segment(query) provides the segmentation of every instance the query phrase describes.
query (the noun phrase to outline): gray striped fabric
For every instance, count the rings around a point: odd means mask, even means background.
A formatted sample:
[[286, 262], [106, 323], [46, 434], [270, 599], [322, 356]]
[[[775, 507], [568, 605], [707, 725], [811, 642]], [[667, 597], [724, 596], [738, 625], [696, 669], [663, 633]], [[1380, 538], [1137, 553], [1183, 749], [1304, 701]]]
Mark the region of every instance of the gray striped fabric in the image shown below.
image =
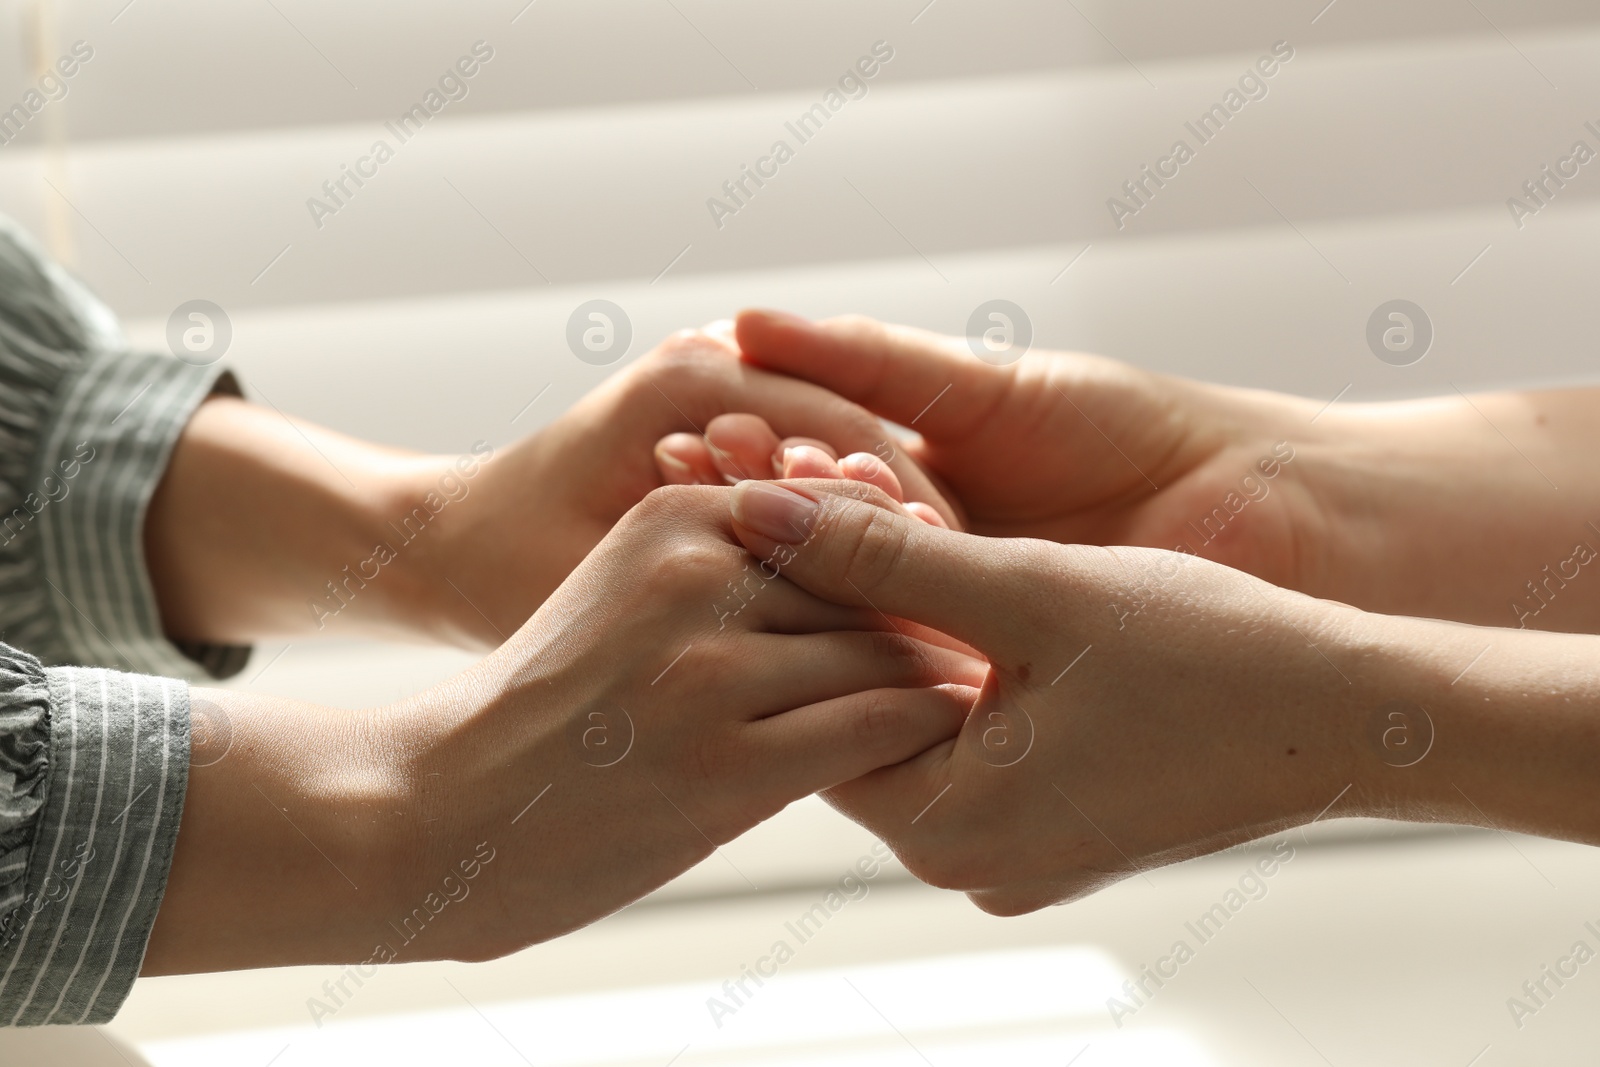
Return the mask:
[[237, 391], [224, 371], [187, 365], [167, 355], [127, 352], [113, 317], [12, 225], [0, 217], [0, 641], [0, 730], [0, 1026], [104, 1022], [115, 1014], [136, 978], [169, 872], [187, 778], [189, 737], [188, 691], [185, 682], [139, 675], [224, 676], [241, 670], [249, 649], [229, 647], [180, 648], [165, 638], [143, 552], [143, 527], [150, 500], [189, 416], [216, 388]]
[[[49, 663], [100, 664], [143, 673], [194, 677], [197, 664], [211, 677], [224, 677], [241, 671], [250, 649], [226, 645], [181, 650], [164, 635], [143, 554], [142, 532], [149, 501], [176, 441], [196, 406], [218, 386], [231, 388], [231, 380], [210, 369], [193, 368], [167, 355], [91, 352], [60, 394], [57, 413], [41, 439], [36, 464], [41, 479], [52, 474], [66, 491], [59, 501], [46, 504], [34, 519], [52, 632], [27, 649]], [[61, 475], [76, 468], [69, 481]]]
[[0, 670], [11, 687], [6, 697], [47, 695], [49, 759], [44, 784], [45, 802], [35, 824], [25, 883], [1, 888], [10, 903], [7, 920], [0, 924], [0, 1026], [107, 1022], [116, 1014], [137, 976], [165, 886], [182, 810], [189, 760], [188, 695], [186, 682], [83, 668], [43, 668], [36, 660], [0, 645]]
[[16, 226], [0, 216], [0, 639], [36, 655], [47, 664], [104, 665], [138, 672], [189, 677], [226, 677], [242, 669], [249, 650], [241, 647], [177, 647], [163, 636], [143, 553], [142, 530], [148, 504], [177, 439], [195, 407], [212, 391], [239, 392], [232, 376], [219, 367], [194, 367], [165, 354], [129, 352], [111, 313], [42, 253]]

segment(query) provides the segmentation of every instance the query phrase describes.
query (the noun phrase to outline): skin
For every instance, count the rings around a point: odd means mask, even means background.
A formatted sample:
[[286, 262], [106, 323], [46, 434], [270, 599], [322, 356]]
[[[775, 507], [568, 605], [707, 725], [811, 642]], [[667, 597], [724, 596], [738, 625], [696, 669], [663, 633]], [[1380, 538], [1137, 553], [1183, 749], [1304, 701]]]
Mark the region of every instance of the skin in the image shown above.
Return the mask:
[[[814, 382], [920, 434], [876, 455], [912, 456], [947, 490], [971, 532], [1000, 537], [1035, 537], [1068, 544], [1128, 545], [1192, 551], [1280, 586], [1378, 612], [1569, 632], [1600, 632], [1600, 581], [1572, 580], [1574, 552], [1580, 541], [1600, 550], [1599, 389], [1580, 389], [1460, 396], [1375, 404], [1337, 404], [1166, 377], [1096, 356], [1036, 351], [1002, 368], [974, 359], [963, 340], [854, 317], [816, 323], [779, 313], [746, 311], [737, 321], [737, 341], [747, 362]], [[707, 443], [680, 436], [661, 445], [692, 466]], [[1277, 474], [1263, 478], [1261, 463], [1275, 461]], [[762, 439], [747, 423], [741, 438]]]
[[[544, 430], [506, 448], [475, 447], [459, 456], [422, 456], [361, 442], [228, 397], [206, 401], [182, 434], [145, 519], [145, 552], [167, 633], [181, 639], [235, 642], [324, 631], [446, 643], [494, 653], [455, 680], [401, 704], [352, 712], [220, 690], [194, 689], [198, 744], [169, 884], [144, 965], [146, 975], [371, 958], [414, 909], [469, 882], [476, 904], [444, 911], [400, 959], [494, 957], [593, 921], [652, 890], [794, 799], [921, 751], [958, 729], [978, 664], [961, 653], [889, 633], [876, 616], [825, 604], [783, 583], [764, 580], [729, 531], [725, 487], [663, 486], [651, 444], [732, 411], [761, 412], [761, 424], [871, 450], [885, 441], [878, 419], [823, 389], [741, 363], [726, 330], [681, 332], [594, 391]], [[933, 518], [952, 513], [916, 465], [903, 458], [878, 465], [873, 475]], [[423, 533], [400, 535], [408, 515]], [[373, 563], [385, 543], [394, 557]]]
[[[781, 580], [752, 579], [754, 562], [732, 536], [728, 487], [665, 487], [633, 507], [522, 628], [476, 667], [434, 689], [396, 705], [352, 713], [223, 690], [192, 691], [209, 737], [231, 736], [231, 746], [196, 756], [168, 883], [142, 973], [165, 974], [293, 964], [383, 962], [382, 945], [400, 959], [490, 959], [591, 923], [661, 885], [794, 800], [914, 756], [956, 735], [984, 666], [966, 656], [903, 638], [870, 612], [833, 605]], [[397, 924], [424, 907], [423, 933], [407, 943]]]
[[[1289, 591], [1211, 561], [1165, 550], [1061, 545], [1042, 540], [985, 538], [932, 526], [904, 513], [882, 490], [845, 482], [749, 483], [736, 486], [730, 503], [738, 540], [760, 558], [784, 558], [784, 579], [826, 600], [865, 607], [948, 633], [974, 647], [991, 665], [960, 735], [910, 760], [830, 789], [829, 801], [885, 839], [914, 873], [936, 886], [962, 890], [989, 913], [1015, 914], [1077, 898], [1139, 871], [1323, 818], [1355, 815], [1474, 824], [1600, 845], [1600, 638], [1383, 616]], [[1393, 700], [1421, 707], [1427, 716], [1389, 717]]]
[[[166, 632], [175, 638], [238, 643], [323, 632], [446, 643], [480, 652], [496, 647], [514, 633], [628, 510], [665, 482], [651, 449], [664, 435], [699, 429], [730, 411], [752, 412], [784, 433], [822, 435], [846, 448], [870, 452], [886, 439], [878, 419], [823, 389], [742, 363], [726, 334], [685, 330], [604, 383], [544, 429], [507, 447], [466, 449], [459, 456], [426, 456], [369, 444], [233, 398], [215, 397], [203, 404], [184, 431], [151, 504], [145, 527], [145, 549]], [[954, 517], [924, 474], [906, 457], [889, 462], [910, 499]], [[424, 533], [407, 542], [395, 529], [421, 507]], [[393, 547], [396, 558], [382, 565], [373, 559], [378, 544]]]
[[[486, 959], [576, 928], [635, 900], [795, 798], [816, 790], [889, 841], [917, 874], [1007, 915], [1079, 896], [1134, 871], [1333, 814], [1446, 819], [1600, 843], [1593, 792], [1600, 681], [1594, 639], [1381, 616], [1263, 583], [1213, 561], [1145, 548], [1105, 549], [963, 533], [908, 453], [955, 490], [975, 530], [1073, 540], [1169, 540], [1282, 442], [1294, 442], [1272, 489], [1200, 550], [1288, 585], [1340, 584], [1349, 602], [1404, 603], [1470, 620], [1490, 599], [1453, 578], [1468, 565], [1501, 575], [1537, 519], [1571, 518], [1446, 405], [1370, 409], [1365, 423], [1300, 411], [1301, 401], [1177, 382], [1080, 356], [963, 379], [920, 418], [888, 395], [957, 369], [926, 335], [897, 340], [858, 320], [822, 328], [746, 315], [737, 329], [746, 360], [772, 361], [772, 343], [885, 417], [915, 421], [924, 438], [901, 448], [861, 408], [740, 364], [722, 336], [687, 334], [605, 387], [544, 433], [492, 458], [397, 565], [396, 582], [372, 581], [341, 615], [351, 626], [491, 646], [544, 604], [477, 668], [409, 702], [355, 713], [200, 689], [201, 716], [227, 722], [233, 741], [223, 760], [195, 767], [169, 886], [145, 973], [371, 959], [403, 918], [476, 859], [473, 906], [446, 908], [398, 958]], [[337, 573], [382, 517], [405, 512], [448, 471], [444, 462], [316, 436], [338, 481], [312, 463], [260, 458], [291, 439], [232, 437], [241, 404], [212, 401], [220, 420], [187, 434], [150, 515], [146, 550], [177, 635], [225, 640], [284, 623], [305, 597], [278, 587]], [[1474, 404], [1532, 467], [1582, 489], [1580, 397], [1477, 399]], [[1420, 724], [1407, 719], [1400, 747], [1382, 710], [1396, 699], [1426, 708], [1427, 754], [1403, 769]], [[1582, 627], [1593, 605], [1576, 584], [1538, 614], [1538, 625]], [[789, 484], [817, 510], [771, 524], [776, 473], [826, 479]], [[959, 384], [988, 405], [965, 424], [934, 416]], [[634, 744], [608, 768], [616, 711], [629, 708]], [[213, 542], [188, 571], [181, 540], [197, 532]], [[1488, 510], [1467, 473], [1506, 495]], [[1462, 500], [1492, 512], [1474, 536]], [[1391, 515], [1418, 541], [1379, 537]], [[1073, 393], [1075, 424], [1044, 392]], [[1145, 485], [1112, 471], [1114, 451]], [[1375, 575], [1338, 576], [1362, 557]], [[1457, 486], [1432, 484], [1470, 461]]]

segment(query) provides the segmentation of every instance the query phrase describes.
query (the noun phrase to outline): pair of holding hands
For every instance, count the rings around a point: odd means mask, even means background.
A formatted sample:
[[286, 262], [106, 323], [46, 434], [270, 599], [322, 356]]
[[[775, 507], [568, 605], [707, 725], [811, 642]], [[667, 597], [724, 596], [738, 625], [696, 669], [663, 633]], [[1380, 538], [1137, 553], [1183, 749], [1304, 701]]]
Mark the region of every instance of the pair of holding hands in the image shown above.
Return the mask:
[[[485, 959], [574, 930], [638, 899], [795, 800], [815, 792], [886, 840], [915, 875], [1004, 915], [1070, 900], [1137, 872], [1331, 815], [1393, 815], [1526, 828], [1586, 840], [1600, 836], [1577, 812], [1589, 778], [1552, 730], [1506, 734], [1501, 717], [1523, 687], [1517, 660], [1588, 655], [1587, 639], [1511, 633], [1496, 640], [1507, 671], [1451, 680], [1483, 648], [1478, 629], [1366, 612], [1342, 602], [1478, 622], [1493, 594], [1441, 587], [1420, 555], [1374, 553], [1361, 523], [1377, 513], [1398, 533], [1454, 502], [1368, 482], [1349, 492], [1354, 454], [1404, 468], [1392, 424], [1287, 398], [1170, 379], [1096, 357], [1034, 354], [1004, 369], [975, 361], [960, 341], [856, 319], [817, 324], [769, 313], [745, 313], [735, 332], [680, 334], [485, 470], [499, 482], [443, 515], [431, 552], [458, 561], [452, 582], [497, 635], [517, 629], [475, 668], [426, 694], [336, 724], [319, 711], [235, 702], [236, 745], [289, 727], [344, 754], [336, 774], [261, 767], [267, 790], [311, 797], [304, 836], [341, 843], [339, 876], [382, 894], [283, 918], [269, 959], [196, 937], [172, 958], [217, 967], [356, 958], [472, 842], [492, 842], [497, 857], [478, 882], [490, 905], [444, 911], [423, 954]], [[1429, 707], [1447, 743], [1400, 776], [1373, 746], [1373, 711], [1396, 702]], [[257, 923], [283, 907], [248, 876], [256, 855], [240, 850], [227, 905]], [[1506, 786], [1496, 768], [1509, 759], [1542, 766], [1543, 796]], [[285, 834], [268, 816], [213, 801], [197, 810], [261, 821], [256, 835]], [[344, 888], [310, 856], [305, 873], [338, 902]], [[889, 440], [877, 417], [912, 425], [920, 438]], [[460, 612], [462, 643], [495, 639]], [[177, 876], [168, 898], [217, 888]], [[190, 791], [229, 788], [199, 770]], [[544, 552], [512, 551], [533, 530]], [[169, 942], [152, 941], [155, 971]], [[1509, 473], [1503, 491], [1529, 492]]]
[[[791, 419], [781, 433], [758, 415], [727, 411], [705, 423], [706, 434], [667, 434], [654, 450], [666, 487], [628, 511], [522, 630], [475, 674], [515, 716], [530, 705], [562, 709], [524, 755], [485, 770], [473, 796], [504, 797], [503, 815], [549, 784], [524, 832], [548, 871], [537, 883], [511, 877], [508, 905], [529, 941], [557, 935], [633, 901], [797, 799], [814, 791], [885, 839], [914, 873], [934, 885], [966, 891], [985, 910], [1010, 915], [1075, 898], [1146, 868], [1310, 821], [1343, 791], [1345, 815], [1391, 799], [1350, 783], [1368, 775], [1362, 705], [1314, 646], [1339, 628], [1340, 612], [1215, 562], [1161, 549], [1084, 547], [1055, 541], [1174, 540], [1189, 499], [1224, 493], [1233, 458], [1272, 448], [1214, 420], [1207, 441], [1176, 425], [1188, 398], [1152, 396], [1159, 380], [1107, 361], [1047, 356], [1008, 371], [984, 366], [946, 340], [855, 321], [824, 327], [747, 313], [734, 340], [720, 333], [698, 337], [708, 360], [786, 356], [780, 370], [809, 371], [877, 414], [916, 423], [924, 439], [902, 448], [870, 421], [852, 430], [843, 460]], [[1078, 407], [1105, 417], [1124, 408], [1122, 446], [1164, 456], [1163, 481], [1189, 464], [1186, 492], [1161, 498]], [[1275, 538], [1289, 520], [1262, 506], [1253, 542], [1240, 532], [1228, 548], [1282, 579], [1291, 561]], [[502, 930], [473, 930], [483, 956], [503, 952]], [[914, 459], [927, 463], [953, 496], [939, 494]], [[1339, 700], [1307, 700], [1308, 677]]]

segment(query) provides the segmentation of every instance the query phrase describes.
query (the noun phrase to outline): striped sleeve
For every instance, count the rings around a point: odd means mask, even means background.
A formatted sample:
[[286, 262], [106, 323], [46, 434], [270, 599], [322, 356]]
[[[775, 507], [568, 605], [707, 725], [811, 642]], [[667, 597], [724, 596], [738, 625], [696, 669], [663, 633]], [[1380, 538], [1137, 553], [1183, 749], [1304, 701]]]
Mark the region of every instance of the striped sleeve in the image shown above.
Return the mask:
[[44, 506], [36, 517], [40, 563], [53, 634], [60, 640], [48, 658], [51, 662], [110, 665], [144, 674], [195, 676], [197, 666], [210, 677], [226, 677], [240, 672], [251, 650], [243, 646], [176, 645], [164, 634], [153, 587], [144, 559], [142, 531], [150, 500], [177, 441], [195, 408], [219, 386], [231, 387], [214, 369], [194, 367], [161, 354], [90, 353], [59, 395], [57, 411], [39, 444], [37, 469], [53, 473], [62, 490], [59, 499]]
[[109, 311], [55, 264], [49, 262], [27, 236], [0, 217], [0, 639], [27, 650], [47, 664], [102, 665], [139, 673], [189, 677], [226, 677], [242, 669], [250, 651], [244, 647], [176, 645], [164, 636], [143, 550], [143, 519], [177, 441], [195, 408], [213, 391], [239, 392], [232, 376], [217, 366], [195, 366], [165, 354], [129, 352]]
[[0, 644], [0, 1026], [102, 1023], [115, 1016], [138, 974], [163, 893], [182, 812], [189, 757], [189, 694], [184, 682], [84, 668], [45, 668], [33, 657]]

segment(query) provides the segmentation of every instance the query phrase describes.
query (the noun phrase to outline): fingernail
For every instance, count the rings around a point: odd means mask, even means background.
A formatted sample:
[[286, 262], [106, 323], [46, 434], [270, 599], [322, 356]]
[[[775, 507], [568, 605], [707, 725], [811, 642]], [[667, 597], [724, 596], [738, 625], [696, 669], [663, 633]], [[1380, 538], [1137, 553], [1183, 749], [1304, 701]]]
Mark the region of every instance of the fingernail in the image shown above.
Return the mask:
[[874, 477], [880, 472], [880, 462], [876, 456], [870, 453], [852, 453], [840, 462], [841, 467], [848, 465], [856, 469], [865, 477]]
[[[718, 464], [722, 477], [727, 485], [735, 485], [744, 480], [744, 476], [738, 465], [730, 454], [707, 441], [708, 446]], [[739, 473], [731, 473], [725, 468], [730, 467]]]
[[811, 320], [797, 314], [785, 311], [772, 309], [761, 309], [759, 313], [779, 324], [797, 328], [808, 329], [813, 325]]
[[657, 451], [657, 460], [675, 471], [686, 472], [691, 469], [688, 463], [668, 451]]
[[737, 485], [732, 493], [731, 511], [735, 521], [757, 533], [783, 544], [802, 544], [809, 538], [818, 507], [812, 500], [779, 486], [764, 482], [746, 480]]
[[837, 465], [837, 461], [821, 449], [810, 445], [800, 445], [791, 447], [788, 451], [797, 460], [808, 460], [815, 466], [824, 470]]

